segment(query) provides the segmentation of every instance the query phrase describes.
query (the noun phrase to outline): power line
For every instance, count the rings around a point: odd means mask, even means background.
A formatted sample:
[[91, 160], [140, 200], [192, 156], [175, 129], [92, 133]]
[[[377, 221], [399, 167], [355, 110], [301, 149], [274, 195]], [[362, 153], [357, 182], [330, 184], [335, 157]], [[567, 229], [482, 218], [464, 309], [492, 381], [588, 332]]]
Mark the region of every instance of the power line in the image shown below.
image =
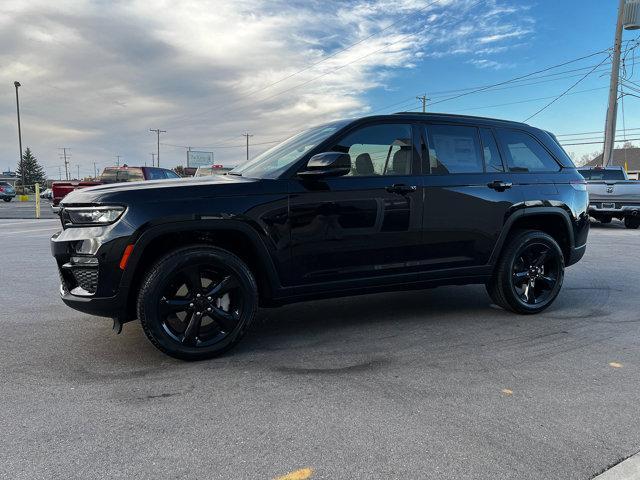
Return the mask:
[[[593, 142], [572, 143], [563, 143], [560, 145], [565, 146], [571, 146], [584, 145], [597, 144], [601, 144], [604, 142], [600, 141], [595, 141]], [[626, 138], [628, 139], [614, 140], [614, 143], [617, 143], [631, 141], [636, 141], [640, 140], [640, 138]]]
[[603, 61], [587, 73], [581, 78], [573, 84], [567, 89], [555, 98], [533, 114], [526, 118], [523, 122], [526, 122], [548, 108], [561, 98], [566, 95], [576, 86], [584, 80], [603, 63], [607, 59], [603, 59]]
[[[608, 49], [602, 50], [585, 55], [572, 60], [567, 61], [551, 66], [523, 75], [515, 77], [511, 79], [485, 86], [468, 92], [455, 95], [433, 103], [431, 105], [441, 103], [484, 91], [490, 88], [508, 84], [526, 78], [542, 73], [589, 58], [602, 54], [608, 51]], [[598, 66], [602, 65], [606, 61], [608, 57], [606, 57]]]

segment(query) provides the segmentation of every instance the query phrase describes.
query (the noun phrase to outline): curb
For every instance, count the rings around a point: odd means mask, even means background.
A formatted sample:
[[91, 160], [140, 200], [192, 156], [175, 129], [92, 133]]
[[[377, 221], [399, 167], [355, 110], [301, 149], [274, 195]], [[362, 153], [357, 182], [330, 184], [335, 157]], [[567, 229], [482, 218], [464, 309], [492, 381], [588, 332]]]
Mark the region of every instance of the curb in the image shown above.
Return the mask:
[[636, 480], [640, 478], [640, 453], [636, 453], [636, 454], [619, 463], [601, 474], [593, 478], [593, 480]]

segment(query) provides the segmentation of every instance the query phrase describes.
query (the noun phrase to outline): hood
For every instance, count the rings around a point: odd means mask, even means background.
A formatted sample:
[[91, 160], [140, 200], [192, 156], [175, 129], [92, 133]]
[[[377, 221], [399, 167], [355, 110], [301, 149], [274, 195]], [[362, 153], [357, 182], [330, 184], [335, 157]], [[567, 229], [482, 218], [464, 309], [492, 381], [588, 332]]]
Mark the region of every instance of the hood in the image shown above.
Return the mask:
[[68, 194], [61, 203], [62, 205], [113, 202], [124, 203], [154, 201], [185, 198], [201, 198], [211, 196], [224, 196], [246, 194], [249, 186], [261, 182], [261, 180], [229, 175], [219, 175], [207, 177], [195, 177], [167, 180], [155, 180], [106, 184], [76, 190]]

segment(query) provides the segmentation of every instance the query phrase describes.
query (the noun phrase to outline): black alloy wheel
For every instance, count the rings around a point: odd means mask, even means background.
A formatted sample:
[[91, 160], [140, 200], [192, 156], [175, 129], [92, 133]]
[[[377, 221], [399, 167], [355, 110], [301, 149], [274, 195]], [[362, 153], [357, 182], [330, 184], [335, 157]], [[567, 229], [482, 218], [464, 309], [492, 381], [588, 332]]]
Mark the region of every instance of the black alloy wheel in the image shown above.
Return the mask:
[[548, 244], [541, 242], [525, 244], [516, 255], [512, 270], [512, 287], [520, 300], [527, 305], [541, 304], [547, 301], [553, 293], [561, 276], [562, 260], [559, 253]]
[[213, 357], [229, 349], [240, 340], [255, 315], [257, 307], [257, 288], [252, 273], [241, 260], [229, 252], [215, 247], [202, 246], [177, 250], [156, 263], [147, 276], [139, 293], [138, 312], [145, 332], [154, 345], [164, 352], [177, 358], [195, 360]]
[[486, 286], [488, 292], [494, 303], [503, 308], [517, 313], [528, 314], [541, 312], [553, 303], [560, 291], [564, 277], [564, 259], [563, 252], [554, 238], [544, 232], [536, 231], [520, 231], [511, 236], [506, 245], [496, 267], [494, 274]]

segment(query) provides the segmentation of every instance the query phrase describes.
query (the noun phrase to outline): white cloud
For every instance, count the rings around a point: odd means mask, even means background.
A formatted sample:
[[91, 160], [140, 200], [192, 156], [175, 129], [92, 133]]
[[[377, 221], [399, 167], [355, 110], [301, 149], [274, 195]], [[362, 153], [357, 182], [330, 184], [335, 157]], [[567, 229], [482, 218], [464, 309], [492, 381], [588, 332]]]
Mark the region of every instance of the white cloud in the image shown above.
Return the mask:
[[[149, 160], [156, 141], [148, 129], [158, 127], [169, 131], [162, 139], [167, 143], [200, 146], [242, 144], [241, 132], [250, 131], [256, 143], [287, 136], [308, 125], [368, 111], [364, 95], [376, 86], [392, 90], [394, 75], [421, 62], [448, 55], [464, 55], [480, 68], [498, 68], [499, 60], [485, 57], [503, 53], [510, 47], [502, 41], [525, 37], [531, 33], [530, 21], [517, 22], [521, 8], [499, 0], [490, 0], [479, 7], [471, 0], [444, 0], [430, 7], [431, 0], [337, 0], [324, 2], [299, 0], [161, 0], [151, 5], [145, 0], [125, 2], [68, 0], [4, 0], [0, 7], [0, 167], [15, 166], [15, 104], [13, 80], [22, 82], [23, 143], [30, 146], [46, 166], [59, 165], [57, 147], [71, 147], [76, 161], [89, 173], [95, 160], [101, 167], [112, 163], [118, 153], [130, 164], [141, 164]], [[184, 151], [166, 146], [161, 153], [167, 167], [184, 162]], [[232, 164], [243, 158], [243, 148], [217, 150], [218, 159]], [[342, 49], [361, 40], [354, 48]]]

